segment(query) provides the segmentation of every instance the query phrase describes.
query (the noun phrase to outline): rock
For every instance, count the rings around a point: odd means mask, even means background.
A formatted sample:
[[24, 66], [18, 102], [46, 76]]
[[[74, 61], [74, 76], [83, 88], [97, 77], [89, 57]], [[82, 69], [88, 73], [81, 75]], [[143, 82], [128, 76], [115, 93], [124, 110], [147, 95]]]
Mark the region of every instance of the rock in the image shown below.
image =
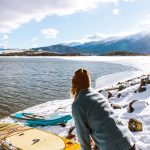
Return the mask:
[[118, 91], [121, 91], [126, 88], [124, 85], [120, 85], [118, 88]]
[[71, 140], [71, 139], [75, 138], [75, 135], [71, 134], [66, 137], [66, 138]]
[[113, 96], [112, 94], [109, 90], [108, 92], [108, 98], [114, 97]]
[[106, 90], [100, 90], [99, 93], [101, 93], [104, 97], [108, 98], [107, 99], [112, 97], [113, 96], [112, 93]]
[[121, 107], [124, 108], [128, 106], [127, 104], [123, 106]]
[[146, 79], [146, 83], [149, 84], [150, 84], [150, 75], [148, 74]]
[[64, 123], [58, 123], [57, 125], [61, 126], [62, 127], [66, 127], [66, 124]]
[[142, 86], [140, 86], [138, 90], [138, 92], [142, 92], [146, 91], [146, 87]]
[[123, 83], [119, 82], [116, 84], [119, 85]]
[[138, 100], [133, 100], [133, 101], [129, 103], [128, 107], [128, 111], [127, 109], [128, 113], [132, 113], [134, 110], [134, 108], [132, 106], [133, 103], [137, 101]]
[[68, 132], [68, 135], [70, 135], [75, 128], [75, 126], [73, 126], [71, 127], [70, 128]]
[[141, 79], [140, 88], [139, 86], [138, 92], [141, 92], [146, 91], [146, 87], [145, 87], [147, 83], [146, 84], [146, 79]]
[[104, 90], [100, 90], [98, 92], [100, 93]]
[[141, 79], [140, 87], [141, 86], [146, 86], [146, 80], [145, 79]]
[[134, 132], [138, 132], [143, 130], [143, 126], [141, 122], [133, 118], [131, 118], [128, 123], [128, 127], [130, 131]]
[[121, 93], [118, 93], [117, 96], [117, 98], [120, 98], [121, 97]]
[[133, 85], [139, 84], [139, 79], [133, 79], [130, 84], [131, 86], [135, 86]]
[[68, 132], [68, 135], [65, 137], [68, 139], [74, 139], [75, 137], [74, 133], [73, 135], [72, 133], [75, 128], [75, 126], [72, 127], [71, 126]]
[[131, 102], [128, 106], [128, 112], [130, 112], [130, 113], [134, 111], [135, 114], [136, 112], [136, 114], [141, 112], [142, 111], [149, 105], [146, 101], [140, 100], [135, 100]]
[[111, 107], [114, 109], [122, 109], [120, 108], [122, 107], [117, 104], [111, 104]]

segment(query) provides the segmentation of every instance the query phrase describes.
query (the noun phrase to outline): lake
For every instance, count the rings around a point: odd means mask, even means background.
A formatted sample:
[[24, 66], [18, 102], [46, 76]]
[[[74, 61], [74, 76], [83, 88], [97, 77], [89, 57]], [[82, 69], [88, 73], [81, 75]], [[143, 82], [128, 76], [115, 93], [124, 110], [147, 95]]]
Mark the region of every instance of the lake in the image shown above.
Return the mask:
[[130, 67], [118, 64], [114, 64], [102, 62], [88, 61], [75, 61], [49, 57], [0, 57], [0, 118], [7, 116], [10, 114], [24, 109], [44, 102], [70, 98], [70, 92], [69, 94], [71, 79], [73, 74], [77, 69], [82, 68], [88, 69], [91, 73], [92, 79], [92, 84], [94, 88], [95, 82], [98, 77], [108, 74], [130, 70], [135, 70], [135, 68]]

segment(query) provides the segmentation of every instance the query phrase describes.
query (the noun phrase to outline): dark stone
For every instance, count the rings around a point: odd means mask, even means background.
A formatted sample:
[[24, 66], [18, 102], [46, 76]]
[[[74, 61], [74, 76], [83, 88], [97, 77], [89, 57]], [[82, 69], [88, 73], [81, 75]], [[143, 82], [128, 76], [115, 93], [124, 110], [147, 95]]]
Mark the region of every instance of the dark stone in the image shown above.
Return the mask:
[[141, 79], [140, 87], [141, 86], [145, 86], [146, 84], [146, 80], [145, 79]]
[[118, 87], [118, 91], [120, 91], [126, 88], [124, 87], [126, 86], [121, 85]]
[[108, 98], [109, 98], [113, 97], [112, 93], [108, 91]]
[[131, 118], [128, 123], [128, 127], [130, 131], [134, 132], [138, 132], [143, 130], [143, 126], [141, 122], [136, 119], [132, 118]]
[[146, 83], [149, 84], [150, 84], [150, 75], [148, 74], [146, 79]]
[[66, 137], [66, 138], [71, 140], [71, 139], [75, 138], [75, 135], [71, 134]]
[[120, 98], [121, 97], [121, 93], [118, 93], [117, 96], [117, 98]]
[[119, 85], [123, 83], [119, 82], [116, 84]]
[[114, 109], [121, 109], [121, 106], [120, 106], [116, 104], [111, 104], [111, 107]]
[[146, 91], [146, 87], [140, 86], [140, 89], [139, 87], [138, 92], [142, 92]]
[[129, 103], [128, 108], [128, 113], [132, 113], [134, 110], [134, 108], [132, 106], [133, 103], [137, 101], [138, 100], [133, 100], [133, 101]]
[[100, 90], [98, 92], [100, 93], [104, 90]]
[[75, 128], [75, 126], [72, 127], [71, 126], [68, 132], [68, 135], [65, 137], [68, 139], [72, 139], [76, 137], [74, 136], [76, 135], [72, 134], [72, 132]]
[[68, 134], [71, 134], [72, 132], [75, 128], [75, 126], [72, 127], [71, 126], [68, 132]]

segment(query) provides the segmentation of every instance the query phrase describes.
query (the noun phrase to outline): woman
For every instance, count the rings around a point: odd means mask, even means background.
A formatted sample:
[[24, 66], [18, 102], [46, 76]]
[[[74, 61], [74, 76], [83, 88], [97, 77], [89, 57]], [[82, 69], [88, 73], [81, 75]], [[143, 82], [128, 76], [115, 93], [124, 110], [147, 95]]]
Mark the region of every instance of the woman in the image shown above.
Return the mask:
[[78, 69], [75, 73], [72, 79], [72, 84], [71, 93], [74, 98], [74, 101], [72, 105], [72, 112], [74, 119], [78, 137], [81, 147], [82, 150], [91, 150], [90, 139], [91, 136], [97, 147], [101, 150], [135, 150], [135, 141], [133, 135], [123, 123], [121, 119], [115, 114], [112, 108], [106, 99], [99, 93], [91, 89], [91, 80], [90, 75], [88, 71], [83, 69]]

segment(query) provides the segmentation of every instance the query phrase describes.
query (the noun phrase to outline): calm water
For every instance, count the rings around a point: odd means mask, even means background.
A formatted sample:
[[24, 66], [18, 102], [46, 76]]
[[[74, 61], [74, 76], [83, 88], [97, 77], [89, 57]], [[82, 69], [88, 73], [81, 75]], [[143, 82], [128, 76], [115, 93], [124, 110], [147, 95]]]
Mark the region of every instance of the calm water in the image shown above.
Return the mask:
[[60, 99], [65, 99], [69, 98], [69, 94], [70, 82], [72, 75], [76, 69], [77, 69], [82, 67], [91, 71], [93, 87], [97, 78], [103, 75], [109, 74], [111, 73], [129, 70], [134, 70], [134, 68], [129, 67], [117, 64], [113, 64], [100, 62], [76, 61], [65, 60], [61, 59], [53, 58], [11, 58], [8, 57], [4, 58], [0, 58], [0, 118], [9, 115], [9, 114], [29, 107], [35, 105], [45, 102]]

